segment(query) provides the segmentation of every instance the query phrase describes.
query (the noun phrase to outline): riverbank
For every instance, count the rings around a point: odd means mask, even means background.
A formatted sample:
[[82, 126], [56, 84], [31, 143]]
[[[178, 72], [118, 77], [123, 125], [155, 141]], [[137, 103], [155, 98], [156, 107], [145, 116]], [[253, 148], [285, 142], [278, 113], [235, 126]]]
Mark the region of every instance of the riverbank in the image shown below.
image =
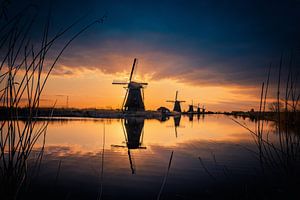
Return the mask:
[[[67, 108], [40, 108], [36, 111], [35, 111], [31, 114], [31, 111], [27, 108], [16, 108], [15, 110], [18, 114], [18, 118], [20, 119], [24, 118], [28, 118], [28, 116], [33, 115], [32, 116], [41, 118], [46, 117], [56, 117], [54, 118], [61, 117], [77, 117], [100, 118], [115, 118], [136, 117], [151, 118], [158, 119], [162, 117], [162, 113], [157, 111], [146, 111], [130, 112], [126, 112], [126, 113], [120, 110], [94, 109], [89, 109]], [[0, 107], [0, 119], [6, 119], [10, 118], [9, 116], [9, 112], [7, 108], [2, 107], [1, 109]]]
[[299, 111], [295, 112], [279, 112], [281, 113], [275, 112], [246, 112], [238, 111], [235, 111], [231, 112], [225, 112], [222, 114], [229, 115], [236, 117], [248, 118], [253, 121], [262, 120], [272, 121], [277, 122], [280, 120], [282, 122], [288, 122], [294, 124], [292, 125], [300, 124], [300, 113]]
[[[171, 116], [188, 115], [199, 115], [199, 113], [190, 113], [182, 112], [184, 113], [174, 112], [165, 112], [149, 110], [145, 111], [129, 112], [125, 112], [121, 110], [116, 109], [99, 109], [89, 108], [85, 109], [73, 108], [47, 108], [43, 107], [45, 108], [40, 108], [36, 111], [31, 114], [31, 111], [27, 108], [15, 108], [14, 111], [18, 113], [18, 119], [27, 119], [31, 115], [35, 117], [33, 118], [45, 119], [56, 118], [65, 118], [69, 117], [84, 118], [116, 118], [141, 117], [147, 119], [157, 119], [162, 120], [166, 118]], [[8, 109], [4, 107], [0, 107], [0, 119], [8, 119], [10, 118]], [[215, 114], [214, 112], [210, 112], [200, 113], [201, 115], [206, 114]]]

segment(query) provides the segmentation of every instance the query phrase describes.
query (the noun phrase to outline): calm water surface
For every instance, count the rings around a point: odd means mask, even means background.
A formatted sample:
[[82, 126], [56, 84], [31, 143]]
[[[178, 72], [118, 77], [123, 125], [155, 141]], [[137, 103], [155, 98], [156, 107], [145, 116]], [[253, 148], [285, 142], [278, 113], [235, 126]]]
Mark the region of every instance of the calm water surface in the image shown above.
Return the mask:
[[[38, 175], [34, 177], [27, 194], [24, 198], [37, 199], [92, 199], [157, 199], [159, 195], [161, 199], [190, 199], [213, 198], [217, 199], [224, 198], [245, 198], [252, 186], [257, 184], [261, 172], [258, 159], [256, 157], [257, 147], [253, 140], [253, 136], [245, 129], [234, 122], [228, 116], [218, 115], [207, 115], [193, 118], [183, 116], [179, 119], [172, 118], [163, 122], [156, 120], [130, 119], [125, 120], [115, 119], [77, 119], [51, 122], [48, 127], [44, 154]], [[254, 130], [254, 123], [248, 120], [238, 119]], [[270, 138], [275, 137], [271, 133]], [[41, 144], [40, 140], [37, 147]]]

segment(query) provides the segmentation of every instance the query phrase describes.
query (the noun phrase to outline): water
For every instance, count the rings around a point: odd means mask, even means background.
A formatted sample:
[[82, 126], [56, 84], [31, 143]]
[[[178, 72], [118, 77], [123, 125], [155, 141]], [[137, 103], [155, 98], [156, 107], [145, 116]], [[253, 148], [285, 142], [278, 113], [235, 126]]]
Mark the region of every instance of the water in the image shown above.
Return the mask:
[[[183, 116], [179, 119], [172, 118], [163, 122], [157, 120], [129, 119], [125, 120], [115, 119], [72, 119], [61, 121], [51, 121], [48, 127], [45, 147], [41, 164], [32, 177], [29, 186], [21, 192], [21, 199], [128, 199], [157, 199], [158, 195], [162, 199], [209, 199], [214, 198], [243, 199], [253, 195], [257, 189], [258, 182], [261, 178], [261, 170], [257, 154], [257, 147], [253, 139], [253, 135], [226, 116], [220, 115], [207, 115], [193, 118]], [[38, 140], [30, 160], [33, 162], [39, 152], [42, 140]], [[246, 125], [254, 131], [255, 123], [248, 120], [237, 119]], [[275, 134], [270, 134], [269, 139], [276, 138]], [[271, 123], [265, 127], [272, 130]], [[261, 196], [261, 190], [256, 194]], [[170, 161], [172, 151], [174, 155]]]

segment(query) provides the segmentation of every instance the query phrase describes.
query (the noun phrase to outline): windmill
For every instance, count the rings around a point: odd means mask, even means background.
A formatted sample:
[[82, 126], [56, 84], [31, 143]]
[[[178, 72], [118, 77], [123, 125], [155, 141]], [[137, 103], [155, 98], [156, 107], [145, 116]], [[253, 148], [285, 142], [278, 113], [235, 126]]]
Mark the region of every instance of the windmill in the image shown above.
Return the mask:
[[197, 110], [197, 114], [200, 114], [201, 112], [200, 104], [198, 102], [197, 108], [196, 106]]
[[[205, 112], [205, 106], [203, 105], [201, 109], [199, 102], [197, 106], [192, 106], [197, 109], [197, 114], [201, 114], [200, 113], [204, 114]], [[201, 111], [202, 109], [202, 113]]]
[[192, 104], [189, 105], [188, 113], [194, 113], [194, 107], [193, 102], [192, 100]]
[[186, 101], [182, 101], [178, 100], [178, 91], [176, 91], [175, 100], [168, 100], [165, 102], [170, 102], [174, 103], [174, 106], [173, 111], [180, 112], [181, 112], [181, 108], [180, 103], [184, 102]]
[[202, 109], [202, 113], [205, 114], [205, 110], [206, 110], [205, 106], [203, 105]]
[[129, 80], [125, 82], [119, 81], [113, 81], [112, 85], [113, 84], [122, 85], [126, 85], [128, 86], [124, 87], [126, 89], [126, 93], [122, 104], [122, 110], [129, 111], [143, 111], [145, 110], [144, 101], [144, 87], [149, 84], [148, 83], [132, 81], [133, 75], [135, 70], [137, 66], [137, 58], [135, 58], [133, 64], [129, 78]]

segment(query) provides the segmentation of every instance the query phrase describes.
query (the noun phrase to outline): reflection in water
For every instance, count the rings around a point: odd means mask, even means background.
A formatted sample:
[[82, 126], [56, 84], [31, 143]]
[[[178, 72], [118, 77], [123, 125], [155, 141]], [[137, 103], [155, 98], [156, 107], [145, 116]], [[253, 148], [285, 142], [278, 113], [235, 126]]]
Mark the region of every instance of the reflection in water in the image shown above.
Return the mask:
[[194, 114], [188, 114], [189, 120], [189, 121], [193, 122]]
[[126, 142], [128, 150], [128, 155], [132, 174], [135, 174], [136, 168], [131, 155], [130, 150], [130, 149], [134, 149], [145, 148], [147, 147], [141, 147], [143, 140], [143, 135], [144, 119], [142, 118], [125, 118], [124, 122], [126, 133], [127, 137]]
[[[126, 147], [128, 150], [128, 155], [130, 166], [133, 175], [134, 174], [135, 174], [136, 169], [130, 150], [133, 149], [146, 149], [146, 147], [142, 147], [144, 131], [143, 132], [144, 124], [144, 118], [135, 118], [131, 117], [133, 118], [125, 118], [123, 122], [122, 120], [122, 125], [125, 138], [126, 142], [126, 146], [116, 145], [111, 145], [114, 147]], [[124, 128], [125, 125], [125, 130]]]
[[197, 114], [197, 119], [199, 123], [200, 119], [201, 117], [204, 121], [205, 116], [204, 112], [203, 114]]
[[142, 148], [141, 146], [143, 139], [144, 118], [125, 118], [124, 122], [127, 138], [126, 142], [127, 144], [128, 149], [133, 149]]
[[174, 125], [175, 127], [179, 127], [180, 126], [181, 116], [182, 115], [178, 115], [173, 117], [174, 121]]
[[[6, 199], [16, 199], [20, 198], [20, 194], [30, 183], [32, 177], [36, 176], [37, 170], [40, 166], [42, 159], [44, 151], [46, 129], [49, 123], [45, 122], [38, 124], [33, 120], [17, 121], [12, 119], [8, 119], [0, 122], [0, 136], [0, 190], [1, 198]], [[33, 149], [37, 140], [42, 140], [41, 147]]]
[[[202, 123], [195, 123], [192, 127], [188, 125], [190, 121], [188, 116], [183, 115], [161, 123], [156, 120], [146, 120], [139, 118], [129, 118], [122, 120], [71, 120], [62, 124], [53, 122], [49, 124], [44, 155], [39, 175], [31, 185], [30, 189], [23, 199], [40, 199], [41, 195], [46, 199], [96, 199], [101, 185], [102, 199], [156, 199], [163, 183], [170, 157], [170, 152], [174, 150], [171, 167], [161, 195], [161, 199], [214, 199], [242, 199], [246, 197], [250, 199], [260, 199], [262, 194], [270, 198], [274, 197], [283, 198], [283, 194], [278, 196], [280, 186], [273, 187], [274, 183], [279, 184], [281, 182], [268, 182], [263, 178], [259, 161], [256, 157], [257, 147], [248, 131], [232, 122], [229, 118], [221, 115], [206, 115]], [[278, 135], [270, 133], [268, 137], [270, 141], [277, 141]], [[253, 129], [256, 125], [246, 120], [242, 121]], [[178, 137], [174, 137], [174, 129], [168, 127], [175, 127], [175, 136], [177, 132], [176, 128], [181, 127]], [[104, 139], [101, 131], [104, 124], [106, 133]], [[271, 124], [265, 124], [266, 129], [272, 130]], [[105, 160], [103, 165], [103, 153], [105, 149]], [[261, 185], [258, 181], [262, 181]]]
[[174, 121], [175, 133], [176, 139], [178, 135], [177, 132], [177, 127], [181, 126], [180, 125], [181, 115], [178, 115], [173, 117]]

